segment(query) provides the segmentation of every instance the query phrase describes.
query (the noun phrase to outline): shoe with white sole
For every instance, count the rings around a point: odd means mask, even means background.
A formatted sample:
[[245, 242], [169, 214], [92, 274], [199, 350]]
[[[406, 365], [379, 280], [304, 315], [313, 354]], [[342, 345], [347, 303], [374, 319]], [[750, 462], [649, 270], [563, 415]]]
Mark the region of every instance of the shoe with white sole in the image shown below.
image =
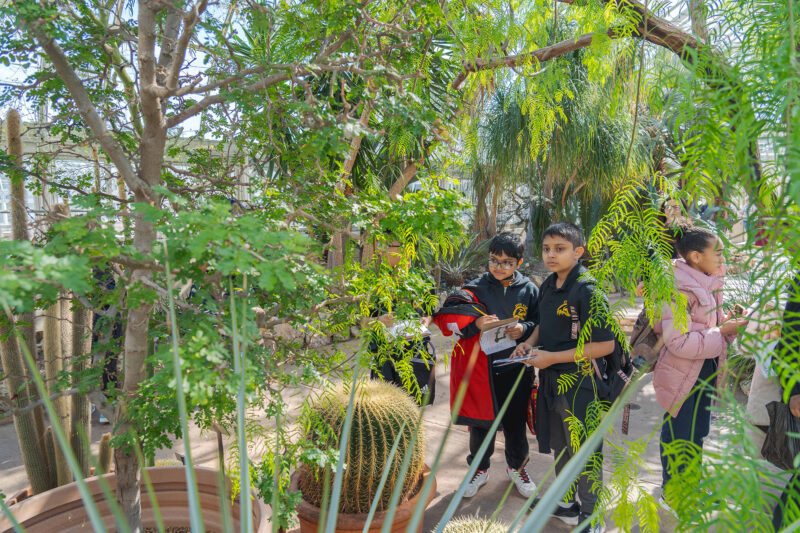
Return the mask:
[[477, 470], [473, 476], [472, 480], [468, 484], [462, 497], [469, 498], [473, 497], [477, 493], [479, 488], [484, 485], [488, 482], [488, 470]]
[[519, 493], [526, 498], [530, 497], [536, 491], [536, 485], [530, 478], [524, 465], [523, 467], [518, 470], [508, 467], [506, 467], [506, 471], [510, 479], [512, 479]]
[[670, 514], [677, 519], [679, 517], [675, 511], [669, 504], [666, 500], [663, 493], [658, 497], [658, 503], [662, 510], [666, 511]]
[[[558, 505], [551, 515], [568, 525], [576, 526], [579, 522], [578, 520], [580, 512], [580, 505], [575, 501], [568, 503], [559, 501]], [[534, 507], [539, 504], [541, 498], [535, 498], [532, 505]]]
[[[591, 522], [584, 527], [581, 533], [605, 533], [605, 528], [603, 522], [602, 517], [598, 516], [593, 522]], [[585, 513], [581, 512], [579, 516], [579, 523], [582, 523], [588, 519], [591, 515], [591, 513]]]

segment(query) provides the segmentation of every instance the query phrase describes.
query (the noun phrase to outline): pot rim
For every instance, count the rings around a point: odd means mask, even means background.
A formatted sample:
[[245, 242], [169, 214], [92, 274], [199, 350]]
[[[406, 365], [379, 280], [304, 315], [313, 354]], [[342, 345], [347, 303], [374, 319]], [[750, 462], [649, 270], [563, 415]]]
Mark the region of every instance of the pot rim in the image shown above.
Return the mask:
[[[399, 504], [394, 513], [394, 522], [399, 522], [410, 519], [413, 515], [414, 510], [420, 499], [422, 486], [431, 473], [430, 469], [427, 464], [423, 464], [423, 468], [414, 495], [406, 501]], [[299, 515], [313, 522], [318, 522], [321, 514], [320, 508], [301, 498], [296, 510]], [[369, 513], [341, 513], [337, 516], [351, 524], [365, 524]], [[299, 471], [295, 471], [291, 477], [290, 490], [299, 491]], [[437, 484], [434, 476], [432, 488], [425, 503], [426, 509], [437, 493]], [[379, 523], [386, 518], [388, 511], [378, 511], [373, 518], [373, 523]]]

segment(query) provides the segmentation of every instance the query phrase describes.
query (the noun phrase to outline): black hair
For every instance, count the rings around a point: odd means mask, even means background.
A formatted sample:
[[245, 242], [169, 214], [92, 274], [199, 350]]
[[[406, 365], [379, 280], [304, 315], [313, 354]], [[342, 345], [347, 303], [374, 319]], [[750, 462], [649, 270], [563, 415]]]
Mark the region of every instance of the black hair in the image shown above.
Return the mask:
[[525, 247], [524, 242], [519, 235], [511, 232], [503, 232], [498, 234], [490, 241], [489, 248], [489, 253], [497, 255], [503, 253], [508, 256], [517, 259], [522, 259], [524, 254]]
[[718, 237], [714, 232], [708, 229], [700, 227], [687, 225], [678, 227], [677, 238], [675, 245], [676, 250], [681, 257], [687, 259], [688, 252], [696, 251], [701, 253], [714, 244]]
[[584, 239], [582, 230], [576, 224], [569, 222], [558, 222], [549, 226], [542, 234], [542, 240], [549, 236], [555, 236], [563, 238], [572, 244], [574, 248], [584, 247]]

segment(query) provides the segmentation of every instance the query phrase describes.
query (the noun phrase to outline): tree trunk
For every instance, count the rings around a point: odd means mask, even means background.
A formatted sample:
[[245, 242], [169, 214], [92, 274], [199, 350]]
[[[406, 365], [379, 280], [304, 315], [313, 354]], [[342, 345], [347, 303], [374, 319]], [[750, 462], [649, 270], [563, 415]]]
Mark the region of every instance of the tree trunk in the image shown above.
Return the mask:
[[492, 192], [492, 207], [487, 229], [488, 238], [492, 238], [498, 233], [497, 224], [497, 219], [499, 198], [501, 189], [496, 179]]
[[[139, 94], [144, 125], [139, 145], [139, 168], [135, 178], [126, 180], [133, 190], [135, 200], [153, 205], [158, 201], [151, 188], [161, 183], [161, 172], [164, 158], [167, 130], [161, 99], [148, 89], [157, 85], [157, 68], [155, 55], [158, 7], [148, 2], [139, 2], [138, 9], [139, 30], [138, 35], [138, 56], [140, 68], [139, 83]], [[128, 439], [135, 439], [134, 428], [127, 415], [127, 403], [136, 397], [140, 384], [146, 377], [145, 361], [148, 353], [148, 341], [149, 323], [153, 304], [145, 300], [128, 308], [124, 347], [123, 383], [115, 410], [116, 434], [123, 435]], [[136, 455], [129, 445], [114, 449], [117, 485], [117, 499], [132, 533], [142, 533], [140, 484], [141, 476], [141, 466]], [[156, 234], [153, 225], [139, 214], [134, 214], [134, 231], [133, 244], [138, 251], [146, 256], [151, 253]], [[130, 277], [130, 286], [137, 287], [152, 279], [152, 271], [134, 268]], [[163, 41], [168, 42], [175, 38], [176, 27], [171, 26], [168, 33], [163, 36]], [[176, 63], [180, 60], [174, 57], [170, 63], [171, 71], [176, 72]]]
[[402, 171], [399, 179], [393, 183], [390, 189], [389, 194], [391, 200], [396, 200], [413, 178], [417, 171], [417, 162], [408, 160]]
[[473, 233], [477, 235], [477, 239], [479, 242], [485, 240], [487, 235], [487, 225], [488, 215], [485, 202], [486, 196], [484, 195], [477, 198], [475, 209], [475, 214], [473, 226]]
[[707, 15], [706, 5], [704, 4], [703, 0], [688, 0], [688, 6], [690, 21], [691, 19], [692, 32], [696, 38], [704, 44], [708, 44]]
[[[126, 403], [136, 397], [140, 383], [146, 378], [145, 361], [147, 357], [149, 322], [153, 305], [143, 301], [137, 306], [129, 308], [125, 333], [124, 356], [124, 373], [120, 401], [116, 407], [115, 418], [118, 422], [115, 433], [132, 438], [134, 429], [126, 412]], [[135, 453], [126, 446], [114, 449], [117, 485], [117, 497], [123, 512], [133, 533], [142, 533], [140, 495], [141, 466]], [[134, 243], [138, 251], [149, 254], [156, 236], [153, 225], [139, 215], [135, 215]], [[136, 286], [152, 278], [152, 272], [145, 270], [134, 270], [131, 279], [131, 285]], [[142, 195], [137, 194], [137, 201], [147, 201]]]

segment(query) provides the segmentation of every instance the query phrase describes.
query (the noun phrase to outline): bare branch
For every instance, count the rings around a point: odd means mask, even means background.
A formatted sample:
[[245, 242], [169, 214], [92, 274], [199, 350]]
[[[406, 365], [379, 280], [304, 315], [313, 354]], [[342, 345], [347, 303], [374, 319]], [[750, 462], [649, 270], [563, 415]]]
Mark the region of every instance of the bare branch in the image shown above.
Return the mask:
[[[530, 63], [535, 60], [543, 62], [590, 45], [594, 36], [592, 33], [582, 35], [576, 39], [568, 39], [536, 50], [528, 53], [502, 57], [493, 59], [478, 59], [473, 62], [463, 64], [463, 70], [452, 83], [452, 87], [457, 90], [462, 88], [466, 79], [469, 74], [484, 70], [493, 70], [499, 68], [508, 68]], [[608, 35], [613, 38], [614, 30], [609, 30]]]
[[[206, 97], [199, 102], [168, 118], [166, 122], [167, 128], [171, 128], [200, 113], [211, 106], [224, 102], [226, 98], [220, 95], [212, 95]], [[243, 90], [250, 92], [256, 92], [290, 79], [289, 74], [285, 73], [271, 75], [259, 81], [244, 87]]]
[[312, 315], [325, 308], [335, 304], [355, 302], [365, 297], [363, 295], [357, 296], [349, 296], [336, 297], [328, 299], [316, 304], [309, 309], [292, 312], [291, 316], [280, 318], [274, 318], [265, 322], [261, 329], [268, 329], [277, 325], [287, 323], [299, 315]]
[[105, 122], [99, 115], [86, 89], [61, 48], [55, 40], [44, 33], [38, 21], [34, 22], [29, 21], [20, 14], [20, 18], [50, 59], [55, 71], [63, 81], [73, 99], [80, 114], [90, 128], [100, 145], [120, 172], [121, 176], [132, 190], [140, 191], [145, 197], [149, 197], [149, 188], [145, 182], [139, 178], [133, 166], [120, 145], [106, 127]]
[[336, 232], [340, 232], [346, 235], [350, 238], [356, 241], [360, 242], [364, 239], [362, 235], [358, 235], [347, 230], [323, 221], [301, 209], [298, 209], [294, 212], [299, 216], [303, 217], [329, 230]]
[[198, 20], [200, 15], [205, 11], [207, 4], [207, 0], [201, 0], [183, 17], [184, 28], [178, 43], [175, 57], [172, 61], [170, 72], [166, 80], [165, 84], [168, 91], [173, 91], [177, 89], [177, 84], [180, 72], [189, 42], [193, 34], [194, 26]]
[[[171, 128], [200, 113], [211, 106], [225, 102], [225, 97], [218, 95], [209, 95], [202, 100], [167, 119], [166, 128]], [[291, 79], [291, 74], [286, 72], [273, 74], [246, 86], [241, 89], [248, 92], [255, 92], [264, 90], [266, 88]], [[314, 62], [319, 63], [341, 48], [348, 39], [352, 38], [352, 32], [346, 31], [334, 43], [324, 50], [315, 58]], [[294, 65], [295, 68], [299, 68], [299, 65]]]

